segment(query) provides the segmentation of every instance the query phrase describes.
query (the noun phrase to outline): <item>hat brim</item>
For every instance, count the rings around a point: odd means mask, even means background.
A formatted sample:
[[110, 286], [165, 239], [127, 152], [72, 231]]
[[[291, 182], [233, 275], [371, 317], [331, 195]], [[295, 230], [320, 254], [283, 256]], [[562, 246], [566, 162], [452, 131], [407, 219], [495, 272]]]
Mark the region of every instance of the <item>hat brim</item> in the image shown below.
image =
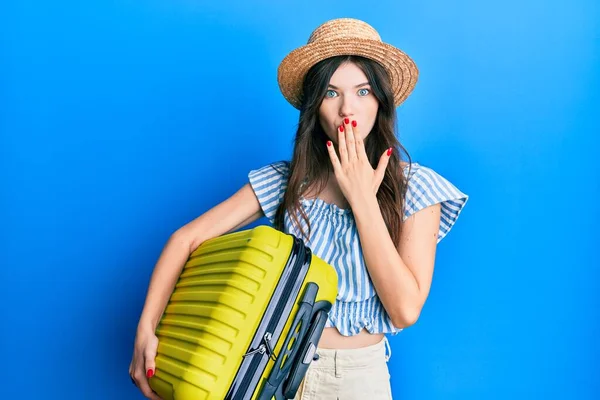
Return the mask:
[[295, 108], [300, 109], [301, 105], [303, 78], [310, 68], [320, 61], [333, 56], [346, 55], [356, 55], [371, 59], [381, 64], [388, 73], [392, 87], [395, 107], [399, 106], [410, 94], [416, 85], [419, 73], [416, 65], [412, 59], [402, 51], [395, 47], [381, 41], [355, 38], [339, 38], [335, 40], [311, 43], [300, 47], [292, 51], [283, 59], [278, 68], [278, 84], [283, 95]]

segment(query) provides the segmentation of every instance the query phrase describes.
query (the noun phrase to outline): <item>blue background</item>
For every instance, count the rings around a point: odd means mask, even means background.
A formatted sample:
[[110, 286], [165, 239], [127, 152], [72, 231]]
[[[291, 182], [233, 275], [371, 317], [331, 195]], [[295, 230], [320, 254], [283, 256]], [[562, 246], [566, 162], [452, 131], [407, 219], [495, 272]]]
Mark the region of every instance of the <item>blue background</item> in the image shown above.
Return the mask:
[[398, 399], [600, 399], [598, 363], [600, 356], [600, 261], [596, 250], [600, 177], [597, 152], [600, 144], [600, 7], [595, 0], [500, 2], [460, 1], [320, 2], [221, 1], [209, 3], [180, 0], [57, 2], [22, 0], [0, 4], [0, 222], [2, 398], [39, 399], [141, 399], [127, 376], [134, 335], [151, 271], [165, 241], [174, 230], [232, 194], [246, 182], [248, 170], [289, 156], [298, 114], [279, 94], [275, 68], [288, 51], [306, 42], [312, 29], [328, 19], [349, 16], [363, 19], [377, 28], [383, 39], [402, 48], [415, 59], [422, 75], [414, 93], [399, 110], [400, 138], [416, 161], [435, 169], [472, 197], [454, 230], [440, 243], [431, 295], [417, 324], [391, 339], [393, 392]]

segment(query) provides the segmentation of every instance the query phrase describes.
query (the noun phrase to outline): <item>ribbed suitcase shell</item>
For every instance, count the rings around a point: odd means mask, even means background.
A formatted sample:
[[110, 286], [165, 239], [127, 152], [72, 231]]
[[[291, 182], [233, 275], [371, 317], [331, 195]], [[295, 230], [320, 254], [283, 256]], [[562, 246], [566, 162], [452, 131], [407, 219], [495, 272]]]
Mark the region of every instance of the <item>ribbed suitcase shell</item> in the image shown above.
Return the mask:
[[[224, 399], [236, 375], [244, 355], [249, 351], [250, 345], [292, 250], [293, 240], [291, 236], [266, 226], [259, 226], [253, 229], [224, 235], [207, 241], [194, 251], [185, 265], [156, 331], [159, 341], [155, 376], [149, 380], [152, 387], [163, 400], [183, 400]], [[333, 304], [337, 293], [337, 275], [332, 267], [313, 254], [312, 259], [302, 286], [314, 281], [319, 287], [316, 301], [326, 300]], [[295, 304], [273, 351], [278, 355], [298, 306]], [[273, 365], [270, 360], [262, 377], [267, 377]], [[256, 398], [259, 387], [257, 386], [252, 397]]]

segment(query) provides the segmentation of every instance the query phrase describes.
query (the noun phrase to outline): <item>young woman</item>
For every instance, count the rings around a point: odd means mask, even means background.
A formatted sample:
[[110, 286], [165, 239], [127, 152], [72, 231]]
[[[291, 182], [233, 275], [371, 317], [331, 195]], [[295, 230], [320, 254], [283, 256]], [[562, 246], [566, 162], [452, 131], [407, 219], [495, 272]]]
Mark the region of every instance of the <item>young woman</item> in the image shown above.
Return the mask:
[[283, 96], [301, 112], [291, 160], [273, 163], [249, 172], [249, 182], [231, 197], [175, 232], [167, 243], [156, 265], [138, 327], [130, 373], [134, 381], [148, 398], [157, 399], [148, 386], [147, 378], [153, 375], [158, 341], [154, 331], [183, 266], [193, 250], [206, 240], [240, 228], [264, 216], [280, 230], [303, 238], [313, 252], [336, 269], [339, 278], [338, 297], [331, 311], [317, 351], [319, 358], [312, 363], [296, 397], [300, 399], [391, 399], [391, 391], [387, 362], [391, 353], [385, 334], [395, 334], [415, 323], [428, 296], [433, 274], [436, 246], [455, 223], [469, 197], [433, 170], [412, 161], [395, 136], [396, 109], [411, 93], [417, 81], [418, 71], [413, 61], [399, 49], [382, 42], [377, 32], [365, 22], [354, 19], [336, 19], [319, 26], [311, 35], [307, 44], [291, 52], [281, 63], [277, 74]]

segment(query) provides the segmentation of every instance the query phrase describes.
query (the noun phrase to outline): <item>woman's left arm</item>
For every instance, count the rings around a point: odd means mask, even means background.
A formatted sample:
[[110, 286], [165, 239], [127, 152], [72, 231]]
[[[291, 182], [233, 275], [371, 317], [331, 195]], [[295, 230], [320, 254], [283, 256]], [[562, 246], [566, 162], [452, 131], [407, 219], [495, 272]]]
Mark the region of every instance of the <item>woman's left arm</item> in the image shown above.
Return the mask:
[[356, 221], [364, 257], [368, 270], [378, 295], [392, 322], [398, 328], [409, 326], [415, 323], [427, 298], [432, 279], [436, 247], [441, 216], [441, 205], [437, 203], [414, 213], [403, 225], [400, 243], [394, 243], [389, 233], [377, 201], [376, 195], [389, 162], [392, 149], [383, 154], [375, 171], [370, 165], [361, 135], [357, 131], [356, 122], [352, 120], [352, 124], [346, 123], [338, 129], [338, 156], [330, 140], [327, 144], [328, 150], [335, 175], [341, 190], [350, 204]]
[[356, 199], [352, 208], [356, 222], [364, 258], [370, 275], [379, 297], [394, 326], [402, 328], [412, 325], [416, 322], [427, 299], [432, 281], [441, 215], [441, 207], [439, 203], [420, 210], [404, 221], [399, 244], [392, 241], [375, 196], [371, 195]]

